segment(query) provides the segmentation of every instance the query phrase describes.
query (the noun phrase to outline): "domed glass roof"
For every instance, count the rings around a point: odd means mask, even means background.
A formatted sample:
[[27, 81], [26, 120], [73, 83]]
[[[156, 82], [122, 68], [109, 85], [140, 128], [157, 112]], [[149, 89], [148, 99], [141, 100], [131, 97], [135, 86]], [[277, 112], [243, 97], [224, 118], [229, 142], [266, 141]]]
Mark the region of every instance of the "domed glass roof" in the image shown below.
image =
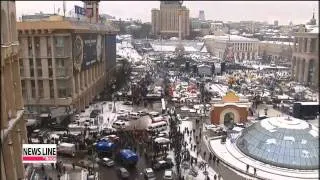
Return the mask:
[[269, 164], [280, 167], [293, 169], [310, 170], [319, 169], [319, 132], [317, 128], [306, 122], [298, 119], [285, 117], [271, 117], [258, 122], [243, 130], [236, 143], [237, 147], [245, 154], [255, 159], [263, 162]]

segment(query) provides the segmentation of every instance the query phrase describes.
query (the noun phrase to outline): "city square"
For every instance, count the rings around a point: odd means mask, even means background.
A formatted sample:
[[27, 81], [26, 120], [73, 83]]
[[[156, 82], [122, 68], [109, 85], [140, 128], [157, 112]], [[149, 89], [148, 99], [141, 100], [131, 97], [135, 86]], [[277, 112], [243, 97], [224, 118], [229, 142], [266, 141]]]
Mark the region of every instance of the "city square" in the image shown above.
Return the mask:
[[[62, 0], [63, 8], [52, 14], [48, 12], [24, 15], [16, 22], [19, 2], [4, 0], [1, 4], [2, 14], [1, 111], [1, 179], [14, 180], [26, 179], [37, 180], [113, 180], [122, 179], [139, 180], [145, 179], [156, 180], [169, 179], [222, 180], [273, 179], [278, 180], [319, 179], [319, 50], [318, 23], [314, 12], [310, 12], [311, 19], [304, 24], [280, 25], [277, 19], [272, 23], [249, 21], [232, 22], [207, 20], [204, 10], [199, 10], [198, 17], [193, 19], [190, 14], [192, 6], [182, 1], [159, 1], [160, 8], [152, 7], [147, 11], [152, 23], [143, 23], [137, 20], [116, 18], [104, 13], [102, 4], [112, 2], [94, 1], [79, 1], [70, 9]], [[23, 144], [55, 144], [57, 148], [57, 163], [23, 163]]]

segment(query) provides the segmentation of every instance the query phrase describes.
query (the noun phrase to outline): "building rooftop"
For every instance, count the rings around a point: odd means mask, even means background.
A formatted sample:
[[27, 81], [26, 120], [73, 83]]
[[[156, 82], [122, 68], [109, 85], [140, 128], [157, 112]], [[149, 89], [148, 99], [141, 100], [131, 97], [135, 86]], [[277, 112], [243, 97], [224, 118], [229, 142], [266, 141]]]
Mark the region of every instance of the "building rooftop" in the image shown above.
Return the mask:
[[39, 30], [43, 29], [52, 30], [82, 30], [95, 31], [110, 32], [114, 33], [118, 31], [117, 29], [112, 26], [108, 24], [101, 24], [103, 23], [98, 24], [94, 24], [86, 22], [81, 21], [61, 20], [57, 19], [59, 20], [53, 21], [47, 21], [43, 20], [28, 22], [17, 22], [17, 29], [18, 31], [31, 30]]
[[208, 35], [203, 37], [205, 38], [203, 39], [212, 39], [220, 41], [227, 41], [229, 40], [229, 36], [230, 36], [230, 41], [243, 41], [258, 42], [259, 40], [251, 38], [248, 38], [236, 35], [229, 35], [219, 36], [212, 35]]

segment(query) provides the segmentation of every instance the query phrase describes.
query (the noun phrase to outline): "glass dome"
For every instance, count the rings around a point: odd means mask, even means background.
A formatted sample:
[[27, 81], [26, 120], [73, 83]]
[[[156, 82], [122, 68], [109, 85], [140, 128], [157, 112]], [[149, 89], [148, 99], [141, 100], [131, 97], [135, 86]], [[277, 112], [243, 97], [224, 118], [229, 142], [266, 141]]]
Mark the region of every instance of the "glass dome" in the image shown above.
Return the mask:
[[255, 159], [265, 163], [280, 167], [293, 169], [310, 170], [314, 170], [319, 168], [319, 132], [317, 128], [306, 122], [301, 120], [290, 117], [271, 117], [258, 122], [243, 130], [236, 143], [237, 147], [245, 154]]

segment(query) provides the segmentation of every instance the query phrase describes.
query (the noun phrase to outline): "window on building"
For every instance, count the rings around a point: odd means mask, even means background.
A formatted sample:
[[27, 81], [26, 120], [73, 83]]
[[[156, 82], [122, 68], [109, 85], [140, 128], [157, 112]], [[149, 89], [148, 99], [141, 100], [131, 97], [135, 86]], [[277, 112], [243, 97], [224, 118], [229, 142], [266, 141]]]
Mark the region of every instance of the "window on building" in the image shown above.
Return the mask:
[[52, 78], [53, 74], [53, 72], [52, 68], [49, 68], [48, 70], [49, 78]]
[[50, 57], [48, 60], [48, 68], [52, 68], [52, 59]]
[[33, 68], [33, 59], [31, 58], [30, 57], [29, 62], [30, 68]]
[[28, 51], [29, 57], [32, 57], [33, 56], [32, 43], [32, 38], [30, 37], [28, 37]]
[[50, 98], [54, 98], [54, 89], [53, 80], [49, 80], [50, 96]]
[[34, 77], [34, 68], [30, 68], [30, 76], [33, 77]]
[[41, 59], [37, 58], [36, 60], [36, 64], [37, 68], [42, 68], [42, 66]]
[[21, 84], [22, 94], [23, 98], [25, 98], [26, 100], [27, 96], [27, 93], [25, 80], [21, 80]]
[[35, 84], [35, 80], [31, 80], [31, 84], [32, 94], [32, 98], [35, 98], [36, 96]]
[[58, 94], [59, 98], [63, 98], [67, 97], [67, 92], [66, 88], [61, 88], [58, 90]]
[[42, 98], [44, 97], [44, 91], [43, 86], [43, 82], [44, 81], [40, 80], [38, 82], [38, 86], [39, 90], [38, 88], [39, 92], [39, 97]]
[[50, 56], [51, 58], [52, 54], [51, 51], [52, 53], [51, 46], [51, 38], [49, 37], [47, 37], [47, 54], [49, 58]]
[[19, 59], [19, 63], [20, 73], [21, 76], [24, 76], [24, 72], [23, 59]]
[[58, 47], [63, 48], [64, 46], [64, 37], [60, 36], [62, 37], [58, 36], [56, 37], [55, 38], [55, 46]]
[[42, 71], [42, 69], [38, 69], [37, 72], [38, 77], [42, 77], [43, 76]]

